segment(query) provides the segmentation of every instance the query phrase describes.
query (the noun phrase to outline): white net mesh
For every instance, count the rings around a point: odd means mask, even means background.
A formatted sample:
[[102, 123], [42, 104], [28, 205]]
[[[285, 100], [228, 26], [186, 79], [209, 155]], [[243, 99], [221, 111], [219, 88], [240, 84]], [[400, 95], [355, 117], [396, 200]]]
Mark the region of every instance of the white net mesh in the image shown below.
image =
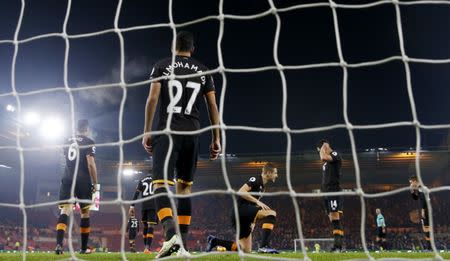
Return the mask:
[[[450, 59], [429, 59], [408, 57], [405, 50], [400, 5], [450, 5], [450, 1], [415, 1], [407, 2], [395, 0], [386, 0], [365, 4], [338, 4], [333, 1], [309, 4], [300, 4], [278, 9], [272, 0], [268, 0], [270, 9], [254, 15], [235, 15], [225, 14], [223, 10], [224, 0], [219, 1], [219, 14], [202, 18], [179, 24], [174, 23], [172, 11], [173, 0], [169, 0], [169, 23], [154, 24], [124, 28], [118, 27], [123, 0], [118, 0], [113, 28], [85, 34], [67, 34], [67, 26], [71, 12], [72, 1], [68, 0], [62, 32], [39, 35], [23, 39], [18, 39], [27, 2], [22, 0], [20, 13], [13, 40], [0, 40], [0, 44], [12, 44], [14, 48], [11, 70], [11, 92], [1, 93], [0, 97], [15, 97], [18, 115], [21, 113], [21, 98], [41, 93], [66, 92], [70, 100], [70, 116], [73, 136], [75, 132], [75, 110], [73, 93], [79, 91], [120, 87], [122, 91], [118, 124], [119, 140], [116, 142], [96, 144], [100, 147], [118, 147], [120, 163], [117, 178], [118, 198], [110, 201], [102, 201], [101, 205], [120, 205], [122, 214], [121, 239], [121, 252], [123, 260], [126, 260], [125, 251], [125, 233], [127, 217], [125, 207], [132, 202], [122, 198], [122, 182], [121, 177], [124, 154], [123, 146], [141, 139], [142, 135], [125, 140], [123, 134], [123, 115], [128, 88], [151, 83], [150, 80], [131, 83], [125, 82], [125, 60], [124, 39], [122, 33], [154, 28], [171, 28], [174, 38], [179, 28], [211, 20], [217, 20], [221, 23], [217, 43], [218, 67], [200, 74], [202, 75], [218, 73], [223, 77], [222, 91], [219, 104], [221, 133], [223, 141], [223, 153], [226, 154], [226, 130], [243, 130], [257, 132], [284, 133], [287, 139], [286, 156], [286, 169], [287, 191], [268, 193], [264, 194], [270, 196], [282, 195], [291, 197], [295, 212], [295, 220], [299, 238], [298, 242], [305, 259], [309, 259], [305, 247], [302, 230], [300, 211], [297, 198], [321, 197], [329, 195], [351, 195], [360, 197], [361, 207], [361, 219], [360, 230], [363, 249], [369, 259], [373, 260], [366, 243], [366, 213], [365, 198], [374, 198], [392, 195], [408, 190], [407, 187], [382, 193], [368, 194], [362, 188], [354, 135], [354, 130], [362, 130], [408, 126], [414, 127], [416, 131], [415, 164], [417, 176], [424, 189], [428, 206], [428, 215], [432, 216], [433, 209], [429, 197], [429, 193], [450, 190], [450, 186], [444, 186], [428, 189], [422, 181], [420, 167], [421, 130], [450, 129], [450, 124], [430, 125], [422, 124], [418, 119], [411, 80], [410, 63], [418, 63], [439, 64], [450, 63]], [[349, 192], [319, 193], [297, 193], [291, 184], [291, 158], [292, 134], [300, 134], [325, 131], [335, 129], [346, 129], [350, 138], [351, 148], [355, 170], [357, 187], [355, 191]], [[408, 121], [369, 125], [353, 125], [348, 118], [348, 69], [384, 64], [395, 60], [403, 62], [406, 75], [407, 89], [412, 116], [412, 121]], [[324, 67], [333, 67], [342, 68], [343, 76], [343, 109], [345, 123], [314, 128], [292, 129], [287, 124], [287, 87], [285, 70], [303, 70]], [[224, 121], [223, 115], [227, 86], [226, 73], [241, 73], [257, 72], [275, 70], [280, 73], [282, 93], [282, 128], [260, 128], [247, 126], [227, 125]], [[278, 56], [278, 48], [281, 25], [280, 14], [302, 9], [318, 7], [331, 7], [334, 26], [335, 37], [339, 61], [335, 62], [286, 66], [280, 63]], [[337, 9], [364, 9], [381, 5], [393, 5], [395, 9], [398, 37], [401, 55], [388, 57], [383, 59], [358, 63], [347, 63], [342, 51]], [[274, 65], [254, 68], [226, 68], [222, 57], [222, 41], [224, 34], [224, 25], [226, 20], [250, 20], [266, 16], [274, 16], [276, 20], [276, 29], [274, 37], [273, 52]], [[68, 66], [71, 40], [102, 35], [110, 33], [117, 34], [120, 46], [120, 81], [109, 84], [103, 84], [72, 88], [68, 82]], [[44, 38], [63, 38], [65, 43], [64, 66], [64, 86], [25, 92], [18, 92], [16, 88], [16, 61], [21, 45]], [[27, 209], [48, 206], [54, 206], [59, 202], [50, 202], [26, 205], [24, 198], [24, 152], [64, 147], [60, 145], [41, 147], [22, 147], [21, 136], [17, 135], [16, 146], [0, 146], [1, 150], [15, 150], [19, 151], [20, 175], [19, 204], [0, 203], [0, 207], [19, 208], [23, 215], [23, 260], [26, 260], [27, 238]], [[226, 190], [207, 190], [193, 193], [193, 196], [216, 194], [232, 195], [234, 207], [236, 208], [238, 192], [231, 187], [226, 166], [226, 159], [222, 156], [221, 164]], [[71, 258], [76, 259], [72, 241], [73, 216], [71, 214], [68, 233]], [[431, 229], [431, 245], [436, 258], [442, 259], [436, 247], [434, 233]], [[209, 126], [193, 132], [183, 133], [190, 135], [203, 133], [217, 126]], [[178, 196], [168, 190], [172, 206], [176, 213], [175, 200]], [[162, 131], [152, 132], [152, 134], [170, 133], [179, 134], [168, 127]], [[275, 259], [239, 252], [240, 257], [250, 256], [261, 259]], [[17, 124], [17, 133], [21, 133], [21, 125]], [[290, 260], [287, 258], [274, 258], [278, 260]], [[71, 200], [74, 201], [74, 185]], [[167, 163], [164, 173], [167, 177]], [[433, 226], [433, 219], [430, 219], [430, 226]], [[133, 201], [138, 204], [144, 200]], [[174, 39], [171, 48], [174, 50]], [[183, 78], [191, 77], [186, 74]]]

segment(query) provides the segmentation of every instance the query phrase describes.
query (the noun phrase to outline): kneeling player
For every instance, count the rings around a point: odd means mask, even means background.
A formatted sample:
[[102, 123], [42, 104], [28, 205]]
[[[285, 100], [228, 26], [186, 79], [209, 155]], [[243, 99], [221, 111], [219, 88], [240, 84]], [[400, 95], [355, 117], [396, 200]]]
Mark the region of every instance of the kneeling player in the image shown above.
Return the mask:
[[[265, 184], [269, 181], [275, 182], [277, 176], [277, 169], [272, 163], [268, 163], [263, 167], [261, 175], [255, 177], [251, 177], [248, 182], [243, 185], [238, 191], [245, 194], [241, 195], [238, 202], [238, 208], [240, 228], [239, 240], [239, 244], [242, 250], [247, 253], [250, 253], [252, 249], [252, 236], [251, 234], [254, 228], [255, 220], [262, 220], [263, 238], [258, 252], [267, 253], [278, 253], [278, 251], [269, 247], [269, 238], [274, 227], [276, 216], [276, 212], [260, 201], [261, 196], [255, 197], [247, 192], [264, 192], [265, 188]], [[234, 241], [222, 240], [210, 235], [207, 239], [208, 244], [206, 250], [207, 252], [211, 251], [214, 247], [220, 246], [225, 248], [229, 251], [237, 251], [237, 245]], [[234, 211], [232, 216], [233, 225], [236, 225]]]
[[[154, 229], [153, 226], [157, 224], [157, 216], [156, 216], [154, 199], [148, 199], [142, 203], [142, 210], [141, 214], [142, 214], [141, 218], [143, 225], [143, 239], [145, 248], [144, 249], [144, 253], [150, 253], [150, 247], [152, 242]], [[154, 194], [152, 187], [152, 177], [149, 175], [144, 178], [140, 180], [138, 184], [134, 195], [133, 200], [136, 200], [141, 193], [143, 199], [149, 197]], [[129, 214], [131, 216], [135, 214], [134, 205], [133, 203], [130, 207]]]

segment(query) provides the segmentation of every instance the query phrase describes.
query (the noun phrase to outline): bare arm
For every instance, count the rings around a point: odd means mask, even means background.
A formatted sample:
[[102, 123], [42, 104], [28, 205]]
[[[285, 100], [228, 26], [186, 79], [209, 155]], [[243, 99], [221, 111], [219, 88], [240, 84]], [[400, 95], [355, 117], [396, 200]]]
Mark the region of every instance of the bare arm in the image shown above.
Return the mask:
[[88, 169], [91, 179], [93, 183], [94, 184], [98, 184], [97, 174], [97, 170], [94, 156], [90, 155], [86, 155], [86, 157], [88, 165]]
[[[133, 196], [133, 202], [135, 199], [136, 201], [139, 196], [141, 192], [140, 189], [140, 184], [139, 182], [136, 188], [135, 192]], [[130, 206], [129, 210], [129, 214], [130, 216], [135, 214], [135, 209], [134, 211], [135, 203], [132, 203]]]
[[151, 131], [154, 117], [156, 110], [157, 104], [159, 99], [161, 88], [161, 84], [158, 82], [153, 82], [151, 85], [148, 97], [146, 103], [145, 114], [144, 133], [142, 144], [147, 152], [150, 153], [152, 152], [151, 143], [151, 135], [149, 134], [145, 134], [146, 133]]
[[144, 133], [147, 132], [151, 131], [154, 117], [156, 111], [156, 107], [159, 99], [161, 87], [161, 84], [158, 82], [153, 82], [151, 85], [148, 97], [146, 102], [145, 115]]
[[[141, 191], [137, 190], [135, 192], [132, 200], [134, 201], [135, 199], [136, 201], [139, 196], [140, 192]], [[133, 203], [129, 206], [134, 207], [135, 205], [135, 203]]]
[[331, 158], [330, 153], [331, 149], [330, 149], [328, 144], [326, 143], [324, 143], [321, 148], [320, 151], [320, 157], [322, 161], [333, 161], [332, 156]]
[[245, 184], [239, 189], [239, 191], [237, 192], [244, 193], [240, 195], [242, 198], [248, 201], [256, 204], [265, 210], [269, 210], [270, 208], [266, 205], [257, 199], [249, 193], [248, 193], [251, 189], [251, 187], [249, 185]]
[[[208, 111], [211, 125], [219, 125], [219, 113], [216, 101], [215, 93], [216, 92], [212, 91], [206, 94], [205, 97], [207, 104]], [[213, 141], [217, 141], [216, 140], [220, 141], [220, 128], [216, 128], [212, 130], [212, 133], [213, 137], [212, 136]]]
[[[210, 91], [205, 95], [205, 99], [207, 104], [208, 112], [210, 120], [211, 125], [218, 125], [220, 124], [219, 113], [217, 106], [216, 100], [215, 93], [214, 91]], [[213, 160], [217, 159], [218, 156], [221, 150], [220, 139], [220, 130], [219, 128], [216, 128], [212, 129], [212, 138], [210, 150], [210, 159]]]

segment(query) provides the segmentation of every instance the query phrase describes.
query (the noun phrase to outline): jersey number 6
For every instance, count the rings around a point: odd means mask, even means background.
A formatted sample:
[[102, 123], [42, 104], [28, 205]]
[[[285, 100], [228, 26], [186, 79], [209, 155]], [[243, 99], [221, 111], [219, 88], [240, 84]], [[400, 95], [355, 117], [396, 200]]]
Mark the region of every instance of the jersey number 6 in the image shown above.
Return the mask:
[[68, 151], [67, 156], [70, 161], [72, 161], [76, 159], [77, 155], [78, 144], [75, 142], [73, 143], [69, 146], [69, 147]]

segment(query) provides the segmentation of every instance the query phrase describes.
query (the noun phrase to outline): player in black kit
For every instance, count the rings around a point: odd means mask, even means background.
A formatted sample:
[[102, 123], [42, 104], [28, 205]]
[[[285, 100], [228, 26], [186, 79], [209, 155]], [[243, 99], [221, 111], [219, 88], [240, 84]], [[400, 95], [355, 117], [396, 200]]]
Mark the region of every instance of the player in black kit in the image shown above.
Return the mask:
[[417, 177], [414, 175], [409, 178], [410, 187], [410, 191], [411, 195], [414, 200], [419, 200], [420, 208], [421, 208], [420, 212], [421, 216], [422, 229], [424, 233], [425, 239], [426, 244], [425, 244], [424, 248], [427, 250], [431, 250], [430, 235], [431, 228], [429, 224], [428, 209], [427, 203], [426, 200], [425, 195], [423, 192], [422, 187], [418, 181]]
[[[251, 177], [239, 190], [243, 195], [240, 196], [238, 202], [238, 209], [240, 229], [239, 240], [239, 244], [242, 250], [247, 253], [250, 253], [252, 249], [252, 233], [256, 220], [262, 220], [263, 237], [258, 252], [263, 253], [274, 253], [278, 254], [278, 251], [269, 247], [269, 238], [274, 227], [276, 219], [276, 212], [260, 201], [261, 196], [253, 196], [247, 192], [257, 192], [261, 193], [265, 191], [265, 185], [270, 181], [274, 182], [278, 176], [276, 167], [271, 163], [266, 163], [262, 169], [262, 173], [255, 177]], [[229, 251], [235, 251], [238, 249], [236, 242], [219, 239], [211, 235], [207, 239], [208, 244], [206, 250], [207, 252], [211, 251], [214, 247], [220, 246]], [[232, 216], [233, 226], [236, 226], [236, 219], [233, 211]]]
[[[157, 224], [157, 218], [156, 216], [154, 199], [148, 199], [142, 202], [142, 207], [141, 212], [142, 216], [141, 218], [143, 225], [143, 231], [144, 249], [144, 253], [150, 253], [150, 248], [153, 238], [153, 234], [154, 230], [153, 226]], [[141, 195], [143, 199], [149, 197], [154, 194], [153, 190], [152, 177], [149, 175], [139, 181], [132, 200], [135, 200]], [[129, 216], [135, 216], [135, 204], [131, 204], [129, 211]]]
[[[100, 186], [97, 179], [97, 171], [94, 157], [95, 155], [95, 148], [94, 141], [87, 137], [89, 130], [89, 125], [87, 120], [78, 120], [77, 129], [78, 134], [74, 137], [67, 140], [67, 148], [64, 149], [64, 154], [66, 161], [64, 174], [61, 181], [59, 197], [60, 200], [68, 200], [71, 196], [71, 188], [76, 173], [76, 181], [74, 195], [77, 199], [86, 200], [92, 200], [92, 193], [99, 190]], [[72, 209], [72, 204], [67, 203], [63, 203], [59, 205], [61, 211], [56, 228], [57, 232], [57, 236], [55, 254], [63, 254], [63, 241], [68, 221], [68, 216]], [[80, 226], [81, 240], [81, 254], [89, 254], [90, 250], [87, 246], [90, 230], [90, 226], [89, 209], [91, 204], [80, 202], [81, 216]], [[78, 169], [77, 174], [75, 171], [78, 159]]]
[[[139, 231], [139, 222], [136, 218], [134, 213], [132, 213], [129, 218], [127, 226], [127, 230], [129, 237], [129, 241], [130, 251], [134, 253], [136, 252], [135, 243], [136, 236]], [[144, 235], [144, 242], [145, 240], [145, 233]]]
[[[146, 151], [153, 155], [153, 181], [155, 194], [167, 193], [165, 184], [174, 185], [173, 179], [176, 171], [176, 194], [190, 194], [196, 168], [198, 155], [198, 135], [188, 135], [181, 133], [171, 136], [173, 144], [168, 165], [167, 177], [164, 177], [164, 165], [168, 152], [170, 139], [168, 134], [152, 136], [149, 132], [153, 129], [153, 122], [158, 101], [160, 105], [159, 112], [159, 120], [156, 130], [164, 130], [168, 128], [174, 131], [196, 131], [200, 129], [200, 104], [205, 99], [209, 115], [211, 125], [219, 125], [219, 115], [216, 102], [213, 79], [211, 75], [196, 75], [208, 70], [205, 66], [191, 57], [194, 50], [194, 39], [192, 33], [182, 31], [177, 34], [175, 60], [172, 65], [172, 57], [161, 60], [155, 64], [150, 77], [152, 81], [149, 95], [146, 103], [144, 133], [142, 143]], [[178, 255], [189, 255], [181, 243], [175, 232], [175, 224], [169, 198], [165, 195], [155, 198], [157, 214], [164, 228], [165, 241], [156, 258], [167, 256], [178, 249]], [[183, 242], [187, 242], [187, 234], [191, 219], [191, 199], [187, 198], [178, 198], [178, 205], [177, 210], [179, 226]], [[213, 128], [212, 133], [212, 139], [210, 147], [210, 160], [216, 160], [221, 150], [219, 128]], [[194, 75], [187, 78], [179, 78], [184, 75]], [[172, 73], [176, 79], [168, 78]]]
[[[323, 163], [322, 168], [322, 179], [321, 192], [336, 192], [341, 191], [340, 184], [341, 169], [342, 161], [340, 155], [330, 147], [330, 143], [326, 140], [320, 140], [317, 145], [317, 149], [320, 155], [320, 158]], [[334, 245], [332, 251], [341, 251], [344, 232], [340, 217], [343, 207], [342, 198], [338, 196], [329, 196], [325, 198], [325, 208], [333, 227], [332, 233], [334, 238]]]

